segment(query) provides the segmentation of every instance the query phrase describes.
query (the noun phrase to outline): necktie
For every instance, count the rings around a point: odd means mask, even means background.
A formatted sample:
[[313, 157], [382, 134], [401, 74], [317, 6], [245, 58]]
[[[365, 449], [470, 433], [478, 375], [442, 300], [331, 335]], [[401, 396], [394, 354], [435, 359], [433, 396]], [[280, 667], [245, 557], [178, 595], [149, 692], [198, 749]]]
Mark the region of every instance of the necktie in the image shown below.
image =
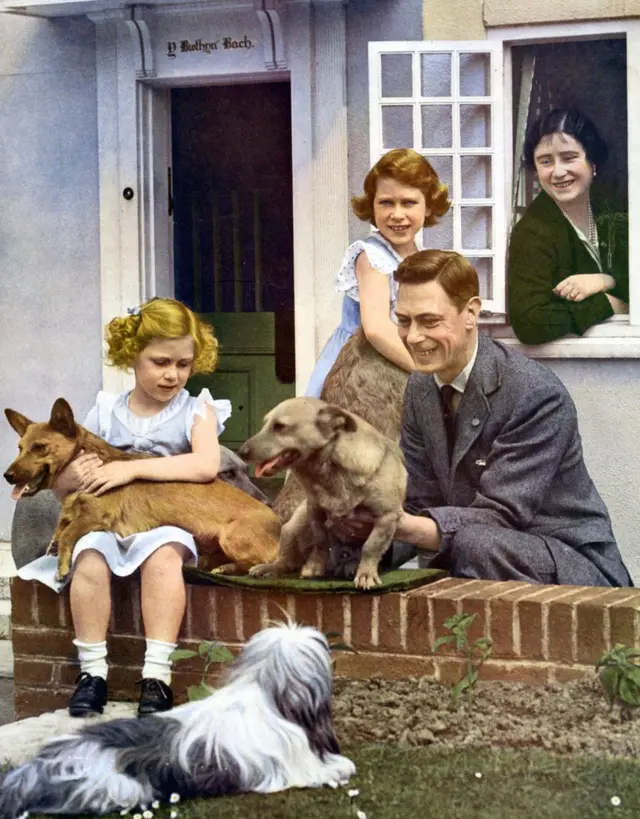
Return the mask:
[[448, 445], [449, 459], [451, 459], [453, 451], [455, 436], [455, 414], [454, 397], [456, 390], [450, 385], [443, 385], [440, 390], [440, 394], [442, 405], [443, 413]]

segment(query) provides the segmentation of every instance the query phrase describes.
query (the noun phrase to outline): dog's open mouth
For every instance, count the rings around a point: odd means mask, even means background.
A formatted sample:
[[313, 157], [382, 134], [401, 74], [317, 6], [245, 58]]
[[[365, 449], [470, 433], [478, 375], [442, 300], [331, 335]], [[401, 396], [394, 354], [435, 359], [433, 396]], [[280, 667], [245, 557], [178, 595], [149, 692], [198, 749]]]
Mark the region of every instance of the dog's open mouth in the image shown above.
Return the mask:
[[28, 497], [36, 494], [42, 485], [48, 473], [48, 469], [46, 466], [40, 474], [30, 480], [29, 482], [15, 485], [12, 490], [11, 497], [16, 501], [23, 497]]
[[291, 465], [297, 459], [299, 454], [297, 450], [293, 449], [287, 449], [278, 455], [264, 462], [257, 464], [255, 468], [255, 477], [270, 477]]

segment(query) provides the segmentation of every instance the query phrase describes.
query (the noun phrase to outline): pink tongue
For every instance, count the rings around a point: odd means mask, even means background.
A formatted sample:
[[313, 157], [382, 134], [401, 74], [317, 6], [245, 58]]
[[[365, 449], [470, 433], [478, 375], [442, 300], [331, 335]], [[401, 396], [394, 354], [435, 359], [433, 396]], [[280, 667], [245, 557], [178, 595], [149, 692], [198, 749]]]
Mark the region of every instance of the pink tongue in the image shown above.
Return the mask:
[[261, 464], [256, 465], [255, 470], [255, 477], [259, 478], [263, 476], [270, 476], [276, 473], [279, 469], [280, 455]]
[[20, 499], [25, 491], [29, 483], [19, 485], [15, 485], [12, 490], [11, 497], [16, 501]]

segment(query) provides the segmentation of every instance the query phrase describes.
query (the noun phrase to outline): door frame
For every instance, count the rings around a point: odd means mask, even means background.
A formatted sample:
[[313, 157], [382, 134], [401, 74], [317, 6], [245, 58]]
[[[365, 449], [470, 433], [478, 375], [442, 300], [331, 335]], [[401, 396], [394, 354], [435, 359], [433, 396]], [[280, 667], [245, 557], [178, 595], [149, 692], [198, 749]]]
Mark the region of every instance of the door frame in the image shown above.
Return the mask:
[[[331, 286], [348, 242], [348, 212], [345, 13], [342, 0], [282, 0], [238, 0], [233, 7], [263, 20], [267, 4], [271, 22], [278, 22], [277, 58], [269, 60], [265, 47], [265, 71], [237, 74], [210, 73], [158, 76], [154, 69], [153, 17], [165, 13], [175, 15], [189, 9], [189, 15], [220, 15], [221, 22], [228, 8], [215, 0], [191, 5], [139, 7], [90, 15], [96, 26], [100, 197], [100, 275], [103, 324], [153, 296], [173, 293], [172, 235], [167, 210], [168, 193], [167, 168], [170, 164], [170, 119], [169, 88], [188, 85], [286, 80], [291, 83], [293, 234], [296, 379], [296, 393], [302, 393], [321, 348], [338, 321], [340, 297]], [[131, 376], [103, 365], [103, 389], [116, 392], [131, 387]]]

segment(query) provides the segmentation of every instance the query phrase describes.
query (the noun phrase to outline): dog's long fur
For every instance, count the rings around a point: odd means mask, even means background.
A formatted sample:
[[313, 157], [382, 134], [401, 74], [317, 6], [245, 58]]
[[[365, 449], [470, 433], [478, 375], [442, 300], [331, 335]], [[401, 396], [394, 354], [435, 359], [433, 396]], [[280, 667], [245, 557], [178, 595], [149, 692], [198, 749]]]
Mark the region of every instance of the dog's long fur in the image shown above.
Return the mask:
[[[74, 545], [83, 535], [95, 531], [109, 531], [126, 536], [164, 525], [178, 526], [194, 535], [201, 557], [199, 565], [203, 568], [233, 573], [246, 573], [251, 566], [275, 559], [278, 552], [280, 521], [273, 511], [247, 494], [223, 481], [217, 479], [207, 483], [137, 481], [111, 490], [100, 496], [81, 492], [71, 493], [63, 501], [57, 529], [52, 542], [52, 549], [58, 553], [58, 577], [63, 580], [69, 572]], [[104, 462], [144, 457], [137, 453], [126, 453], [110, 445], [75, 422], [71, 408], [63, 398], [53, 404], [50, 420], [45, 423], [35, 423], [11, 409], [4, 410], [9, 423], [20, 436], [20, 454], [4, 474], [5, 480], [14, 485], [28, 485], [25, 494], [34, 494], [41, 489], [53, 487], [57, 476], [81, 450], [96, 453]]]
[[332, 667], [327, 639], [318, 630], [289, 623], [265, 629], [253, 636], [230, 668], [225, 686], [209, 697], [145, 719], [121, 719], [85, 727], [73, 734], [52, 740], [33, 759], [6, 775], [0, 794], [0, 816], [15, 819], [24, 812], [68, 814], [88, 812], [100, 814], [132, 808], [156, 800], [167, 801], [174, 792], [181, 797], [216, 796], [249, 791], [269, 793], [293, 787], [315, 787], [345, 783], [355, 772], [355, 765], [340, 754], [331, 716]]
[[288, 466], [304, 487], [306, 497], [282, 529], [279, 556], [275, 563], [253, 567], [249, 573], [258, 576], [288, 574], [299, 571], [302, 577], [323, 576], [326, 572], [330, 546], [329, 530], [333, 521], [346, 517], [358, 508], [365, 509], [373, 516], [373, 528], [362, 547], [362, 553], [355, 578], [355, 585], [365, 590], [381, 583], [378, 568], [381, 557], [390, 545], [403, 509], [407, 477], [403, 458], [398, 445], [352, 413], [314, 398], [295, 398], [284, 401], [267, 414], [262, 429], [241, 447], [238, 455], [258, 465], [255, 473], [271, 474]]
[[[403, 401], [408, 373], [378, 353], [365, 337], [362, 328], [358, 328], [341, 350], [324, 383], [321, 398], [328, 403], [349, 411], [363, 419], [384, 435], [395, 442], [399, 442]], [[273, 505], [283, 524], [289, 520], [304, 498], [306, 492], [292, 471]]]

